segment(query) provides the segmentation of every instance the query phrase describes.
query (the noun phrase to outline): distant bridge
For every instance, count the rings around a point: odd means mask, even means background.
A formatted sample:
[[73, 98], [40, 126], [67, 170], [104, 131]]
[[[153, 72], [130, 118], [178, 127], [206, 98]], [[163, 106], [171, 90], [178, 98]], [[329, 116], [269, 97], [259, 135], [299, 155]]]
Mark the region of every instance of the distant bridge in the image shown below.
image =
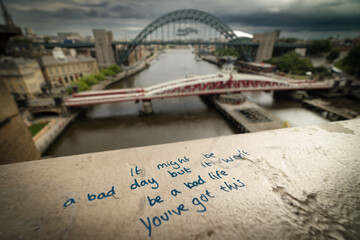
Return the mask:
[[[205, 39], [223, 39], [226, 41], [221, 44], [227, 44], [235, 47], [244, 60], [250, 60], [251, 56], [249, 51], [239, 44], [244, 41], [238, 38], [231, 28], [224, 22], [212, 15], [203, 11], [192, 9], [182, 9], [184, 10], [179, 10], [168, 13], [158, 18], [152, 22], [139, 33], [132, 42], [125, 50], [121, 56], [116, 56], [116, 58], [119, 63], [123, 63], [135, 49], [138, 45], [142, 45], [148, 41], [152, 42], [154, 37], [160, 44], [165, 41], [190, 40], [194, 43], [199, 44]], [[190, 29], [192, 31], [183, 31]], [[195, 39], [194, 35], [198, 36]]]
[[[188, 40], [184, 41], [178, 40], [173, 40], [159, 41], [153, 40], [151, 41], [147, 41], [142, 44], [145, 45], [201, 45], [219, 45], [224, 44], [224, 42], [216, 41], [200, 41]], [[51, 49], [55, 47], [80, 49], [85, 48], [94, 48], [96, 44], [89, 42], [76, 42], [74, 43], [46, 43], [42, 44], [38, 43], [32, 43], [33, 47], [34, 46], [44, 45], [46, 49]], [[299, 48], [305, 48], [309, 47], [309, 44], [303, 43], [302, 44], [296, 43], [285, 43], [279, 42], [274, 44], [274, 48], [288, 48], [292, 49]], [[234, 45], [240, 45], [244, 47], [258, 47], [259, 43], [247, 41], [240, 42], [232, 43]], [[119, 45], [123, 45], [128, 46], [134, 43], [131, 41], [115, 41], [111, 43], [114, 46]], [[9, 43], [9, 47], [15, 46], [15, 43]], [[25, 47], [27, 46], [16, 43], [16, 46], [22, 45], [21, 46]]]
[[[259, 43], [253, 43], [248, 39], [238, 38], [232, 29], [225, 23], [211, 14], [202, 11], [191, 9], [184, 9], [168, 13], [158, 18], [152, 22], [146, 27], [131, 41], [116, 41], [112, 42], [113, 52], [117, 63], [120, 65], [124, 63], [137, 46], [144, 45], [205, 45], [228, 46], [236, 49], [242, 60], [251, 61], [259, 46]], [[93, 48], [95, 43], [81, 42], [74, 43], [47, 43], [41, 44], [48, 48], [60, 47], [67, 48]], [[274, 47], [275, 52], [282, 52], [297, 48], [304, 48], [308, 46], [307, 44], [276, 43]], [[7, 47], [19, 46], [26, 47], [26, 44], [10, 43]], [[40, 45], [40, 43], [32, 43], [33, 46]]]
[[320, 82], [312, 81], [295, 81], [279, 80], [263, 76], [247, 74], [241, 74], [234, 72], [220, 72], [216, 74], [196, 76], [192, 77], [175, 80], [167, 82], [144, 88], [119, 89], [115, 90], [91, 91], [73, 94], [73, 96], [65, 101], [65, 106], [70, 107], [122, 102], [137, 101], [149, 101], [155, 99], [160, 99], [204, 95], [230, 93], [252, 91], [268, 91], [291, 90], [297, 90], [328, 89], [333, 86], [333, 81], [327, 81]]
[[[251, 61], [260, 44], [251, 42], [250, 39], [238, 38], [231, 28], [225, 23], [211, 14], [202, 11], [191, 9], [184, 9], [171, 12], [160, 17], [152, 22], [146, 27], [131, 41], [116, 41], [112, 42], [112, 46], [115, 58], [118, 64], [124, 63], [137, 46], [144, 45], [205, 45], [228, 46], [236, 49], [243, 60]], [[62, 47], [65, 48], [93, 48], [95, 43], [78, 42], [76, 43], [44, 43], [46, 48]], [[293, 49], [307, 46], [304, 44], [292, 44], [276, 43], [275, 49], [280, 48]], [[22, 44], [10, 43], [8, 47], [17, 46]], [[31, 45], [37, 45], [36, 43]]]

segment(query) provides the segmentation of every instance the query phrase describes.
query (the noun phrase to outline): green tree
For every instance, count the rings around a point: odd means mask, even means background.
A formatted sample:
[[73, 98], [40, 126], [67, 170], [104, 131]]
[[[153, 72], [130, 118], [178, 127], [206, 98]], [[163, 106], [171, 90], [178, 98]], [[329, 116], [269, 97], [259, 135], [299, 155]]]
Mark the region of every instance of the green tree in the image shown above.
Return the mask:
[[292, 37], [288, 38], [280, 38], [278, 41], [278, 42], [283, 43], [295, 43], [300, 40], [300, 39]]
[[312, 40], [307, 52], [310, 55], [319, 55], [317, 54], [328, 52], [331, 48], [330, 41], [328, 40]]
[[78, 86], [79, 90], [80, 91], [84, 91], [90, 89], [90, 87], [83, 81], [77, 81], [79, 82], [75, 82], [74, 85]]
[[105, 69], [100, 70], [101, 73], [106, 76], [115, 76], [116, 74], [116, 73], [109, 69], [105, 68]]
[[106, 79], [105, 78], [104, 74], [103, 74], [100, 72], [94, 75], [94, 76], [98, 81], [102, 81]]
[[277, 66], [277, 69], [283, 72], [295, 74], [303, 75], [308, 71], [312, 71], [313, 67], [311, 62], [307, 59], [302, 59], [297, 53], [293, 52], [289, 52], [279, 57], [274, 57], [267, 61], [266, 62]]
[[324, 66], [321, 66], [313, 68], [313, 71], [314, 75], [320, 76], [319, 77], [320, 81], [321, 80], [332, 75], [330, 71], [325, 67]]
[[117, 65], [112, 65], [107, 68], [108, 69], [109, 69], [115, 73], [117, 74], [121, 72], [121, 67]]
[[90, 76], [86, 76], [81, 78], [79, 81], [85, 82], [88, 86], [91, 86], [97, 84], [99, 81], [94, 77], [96, 76], [91, 75]]
[[44, 37], [44, 43], [46, 43], [46, 44], [50, 42], [50, 38], [48, 37]]
[[347, 56], [339, 61], [335, 63], [335, 66], [341, 69], [345, 72], [349, 74], [353, 75], [359, 78], [360, 76], [360, 47], [353, 47], [349, 52]]
[[339, 57], [339, 50], [335, 49], [332, 49], [329, 53], [326, 58], [328, 62], [332, 62]]
[[221, 57], [222, 56], [233, 56], [239, 58], [240, 56], [238, 52], [235, 48], [223, 48], [221, 49], [217, 49], [215, 52], [215, 54]]

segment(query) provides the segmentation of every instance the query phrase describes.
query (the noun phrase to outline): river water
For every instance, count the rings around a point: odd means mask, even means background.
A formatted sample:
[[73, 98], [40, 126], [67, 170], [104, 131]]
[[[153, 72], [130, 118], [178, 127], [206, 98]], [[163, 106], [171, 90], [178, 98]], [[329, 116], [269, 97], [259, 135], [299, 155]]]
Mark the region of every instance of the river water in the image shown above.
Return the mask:
[[[197, 139], [234, 134], [235, 132], [226, 120], [214, 109], [206, 104], [198, 97], [186, 97], [173, 99], [155, 100], [151, 102], [155, 115], [141, 116], [141, 103], [121, 103], [105, 104], [89, 107], [86, 113], [78, 118], [67, 129], [52, 145], [46, 154], [54, 157], [134, 147]], [[181, 78], [189, 74], [210, 74], [218, 72], [218, 67], [203, 61], [196, 61], [190, 49], [177, 49], [175, 50], [168, 50], [152, 62], [151, 66], [140, 73], [121, 82], [114, 84], [109, 88], [121, 88], [144, 87], [159, 83]], [[303, 108], [298, 103], [283, 99], [273, 99], [269, 94], [261, 93], [247, 94], [248, 98], [262, 105], [282, 120], [287, 120], [293, 126], [301, 126], [321, 123], [328, 121]]]

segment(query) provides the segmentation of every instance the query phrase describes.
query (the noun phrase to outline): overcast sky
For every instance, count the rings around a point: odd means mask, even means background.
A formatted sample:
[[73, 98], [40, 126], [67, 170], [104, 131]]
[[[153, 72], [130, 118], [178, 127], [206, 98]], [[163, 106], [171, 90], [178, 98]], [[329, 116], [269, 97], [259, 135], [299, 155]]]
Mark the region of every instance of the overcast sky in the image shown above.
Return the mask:
[[305, 39], [336, 37], [355, 37], [360, 36], [360, 0], [226, 0], [3, 0], [15, 23], [22, 28], [28, 27], [34, 30], [38, 35], [55, 35], [59, 32], [70, 31], [78, 32], [84, 36], [92, 35], [92, 28], [105, 28], [113, 31], [115, 39], [119, 39], [135, 37], [140, 31], [155, 19], [169, 12], [181, 9], [198, 9], [209, 13], [217, 17], [226, 23], [234, 30], [239, 30], [252, 34], [256, 32], [272, 31], [276, 29], [281, 29], [281, 37], [297, 37]]

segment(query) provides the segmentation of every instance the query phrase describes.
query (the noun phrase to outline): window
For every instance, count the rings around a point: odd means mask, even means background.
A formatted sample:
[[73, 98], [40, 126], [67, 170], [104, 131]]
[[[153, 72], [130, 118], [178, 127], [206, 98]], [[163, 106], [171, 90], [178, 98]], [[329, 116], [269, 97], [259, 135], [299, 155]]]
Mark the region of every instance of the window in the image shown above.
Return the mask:
[[59, 74], [58, 68], [55, 68], [56, 72], [56, 74]]
[[53, 73], [51, 68], [48, 69], [49, 75], [50, 75], [54, 74]]
[[25, 92], [25, 90], [23, 86], [21, 85], [19, 85], [20, 88], [22, 92]]
[[65, 73], [65, 69], [66, 68], [62, 67], [62, 73]]
[[67, 67], [67, 68], [69, 72], [71, 71], [70, 68], [69, 64]]
[[65, 76], [65, 80], [67, 84], [69, 81], [68, 82], [68, 78], [69, 77]]
[[74, 81], [72, 74], [70, 77], [71, 81]]

